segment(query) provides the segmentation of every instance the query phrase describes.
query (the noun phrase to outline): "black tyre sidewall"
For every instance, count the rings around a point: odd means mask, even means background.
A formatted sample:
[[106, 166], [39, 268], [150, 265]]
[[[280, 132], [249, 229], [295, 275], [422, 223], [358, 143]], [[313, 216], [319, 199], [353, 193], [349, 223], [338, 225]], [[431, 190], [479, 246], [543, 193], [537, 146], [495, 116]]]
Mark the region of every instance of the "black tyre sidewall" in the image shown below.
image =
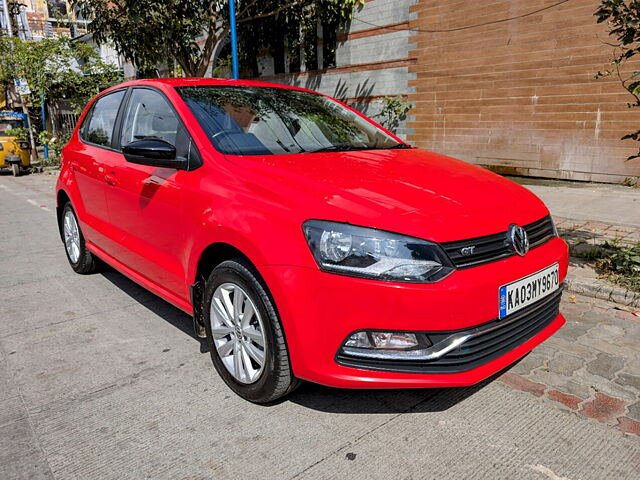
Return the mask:
[[[80, 224], [76, 214], [70, 202], [67, 202], [63, 209], [60, 227], [65, 253], [72, 268], [76, 273], [87, 273], [95, 269], [93, 257], [86, 247], [84, 238], [80, 228]], [[77, 262], [74, 263], [70, 257], [66, 247], [64, 236], [64, 221], [67, 211], [71, 211], [78, 227], [80, 242], [80, 254]]]
[[[252, 272], [248, 275], [245, 266], [234, 261], [226, 261], [214, 269], [206, 283], [203, 311], [207, 338], [209, 344], [212, 361], [217, 371], [227, 385], [236, 393], [247, 400], [257, 403], [264, 403], [270, 401], [277, 387], [278, 370], [280, 349], [275, 335], [273, 322], [279, 322], [278, 318], [267, 291], [254, 276]], [[214, 345], [211, 330], [210, 308], [213, 295], [217, 287], [226, 282], [236, 283], [251, 297], [262, 319], [267, 347], [265, 355], [265, 365], [260, 377], [257, 381], [251, 384], [244, 384], [237, 381], [224, 365]], [[265, 296], [271, 304], [268, 308], [263, 301]]]

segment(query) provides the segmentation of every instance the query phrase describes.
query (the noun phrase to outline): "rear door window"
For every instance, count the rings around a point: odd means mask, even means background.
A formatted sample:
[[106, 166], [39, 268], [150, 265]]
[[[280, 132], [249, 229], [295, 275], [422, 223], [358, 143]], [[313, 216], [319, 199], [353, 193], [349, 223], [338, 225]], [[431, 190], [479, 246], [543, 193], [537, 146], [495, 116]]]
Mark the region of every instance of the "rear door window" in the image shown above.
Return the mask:
[[110, 147], [112, 142], [114, 129], [119, 108], [125, 93], [125, 89], [100, 97], [95, 103], [89, 115], [89, 117], [83, 124], [81, 132], [82, 139], [87, 142], [101, 146]]

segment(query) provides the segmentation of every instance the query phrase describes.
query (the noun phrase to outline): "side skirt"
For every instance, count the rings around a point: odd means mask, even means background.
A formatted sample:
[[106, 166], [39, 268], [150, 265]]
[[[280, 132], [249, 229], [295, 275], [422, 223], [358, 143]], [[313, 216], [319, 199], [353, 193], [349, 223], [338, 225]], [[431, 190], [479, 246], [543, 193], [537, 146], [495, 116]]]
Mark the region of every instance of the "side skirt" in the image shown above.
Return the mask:
[[172, 304], [178, 308], [191, 315], [193, 311], [192, 307], [187, 300], [183, 299], [133, 270], [117, 260], [117, 259], [108, 254], [94, 244], [86, 241], [87, 250], [89, 250], [99, 258], [117, 270], [121, 273], [151, 292]]

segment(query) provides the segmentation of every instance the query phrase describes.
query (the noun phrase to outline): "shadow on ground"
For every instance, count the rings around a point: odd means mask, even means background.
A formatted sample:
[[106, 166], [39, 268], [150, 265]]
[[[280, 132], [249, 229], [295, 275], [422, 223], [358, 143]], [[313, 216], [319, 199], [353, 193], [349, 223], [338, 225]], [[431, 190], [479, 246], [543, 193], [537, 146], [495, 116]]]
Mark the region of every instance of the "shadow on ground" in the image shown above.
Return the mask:
[[209, 347], [206, 340], [195, 336], [192, 317], [186, 313], [145, 289], [120, 273], [108, 267], [105, 267], [102, 274], [106, 279], [143, 306], [185, 334], [196, 340], [200, 343], [200, 353], [209, 353]]
[[353, 390], [332, 388], [306, 382], [296, 391], [284, 400], [311, 409], [327, 413], [356, 414], [424, 413], [445, 411], [468, 398], [492, 382], [493, 377], [471, 387], [416, 389], [390, 389], [378, 390], [364, 389]]
[[[489, 384], [504, 372], [500, 372], [475, 386], [452, 388], [398, 389], [343, 389], [327, 387], [307, 382], [289, 396], [266, 407], [278, 405], [284, 402], [291, 402], [310, 409], [328, 413], [353, 414], [386, 414], [414, 412], [423, 413], [445, 411], [468, 398]], [[191, 316], [151, 293], [115, 270], [105, 267], [102, 275], [110, 282], [153, 313], [185, 334], [200, 342], [200, 353], [209, 353], [209, 348], [206, 339], [201, 339], [195, 336]]]

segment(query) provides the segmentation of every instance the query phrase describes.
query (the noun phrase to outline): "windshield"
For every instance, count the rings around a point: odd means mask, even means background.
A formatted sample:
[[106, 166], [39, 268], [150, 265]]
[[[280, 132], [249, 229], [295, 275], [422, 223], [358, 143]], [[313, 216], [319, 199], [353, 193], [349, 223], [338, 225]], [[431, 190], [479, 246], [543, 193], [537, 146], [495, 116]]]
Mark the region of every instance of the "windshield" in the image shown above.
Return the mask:
[[22, 128], [24, 126], [22, 121], [18, 120], [4, 120], [0, 119], [0, 136], [8, 136], [7, 130]]
[[180, 94], [196, 117], [217, 150], [225, 154], [240, 155], [289, 154], [336, 151], [399, 148], [409, 148], [347, 108], [324, 96], [307, 92], [273, 87], [225, 86], [190, 86], [177, 88]]

